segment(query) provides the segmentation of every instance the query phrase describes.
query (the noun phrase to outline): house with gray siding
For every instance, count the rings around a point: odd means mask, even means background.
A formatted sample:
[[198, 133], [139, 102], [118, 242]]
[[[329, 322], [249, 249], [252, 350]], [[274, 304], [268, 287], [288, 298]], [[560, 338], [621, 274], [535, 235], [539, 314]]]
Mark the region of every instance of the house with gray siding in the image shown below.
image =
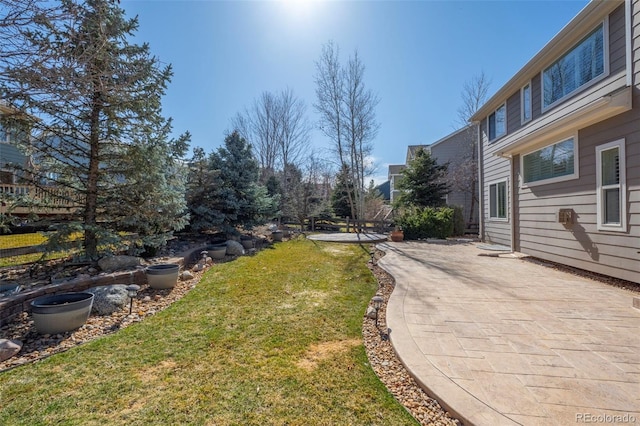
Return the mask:
[[512, 250], [586, 270], [640, 283], [640, 131], [640, 0], [592, 1], [481, 107], [471, 119], [478, 125], [480, 236], [484, 241], [510, 246]]
[[478, 223], [478, 205], [477, 201], [475, 139], [477, 133], [475, 125], [471, 125], [454, 132], [428, 145], [411, 145], [407, 146], [406, 165], [389, 165], [389, 180], [391, 187], [391, 202], [398, 197], [400, 191], [396, 188], [402, 176], [402, 171], [415, 157], [419, 149], [424, 149], [435, 159], [438, 164], [449, 164], [447, 178], [450, 190], [446, 197], [446, 204], [450, 206], [462, 206], [465, 223], [472, 228]]
[[[26, 134], [7, 124], [0, 123], [0, 184], [11, 185], [18, 183], [20, 173], [16, 173], [16, 166], [23, 168], [28, 165], [28, 157], [15, 145], [19, 142], [18, 138], [22, 135]], [[12, 109], [1, 103], [0, 104], [0, 115], [6, 115], [15, 113]]]
[[452, 133], [425, 147], [438, 164], [448, 164], [447, 180], [450, 190], [446, 197], [446, 204], [450, 206], [458, 206], [462, 208], [464, 220], [468, 228], [474, 229], [477, 225], [479, 212], [477, 200], [477, 162], [475, 152], [475, 137], [477, 133], [475, 125], [470, 125]]

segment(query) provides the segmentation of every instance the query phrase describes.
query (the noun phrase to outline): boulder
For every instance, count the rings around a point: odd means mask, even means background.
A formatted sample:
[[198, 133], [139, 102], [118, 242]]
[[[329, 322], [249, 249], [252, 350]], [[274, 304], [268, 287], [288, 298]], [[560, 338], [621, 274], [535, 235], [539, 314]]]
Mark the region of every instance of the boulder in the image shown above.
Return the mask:
[[102, 258], [98, 261], [98, 264], [101, 269], [106, 272], [110, 272], [129, 269], [134, 268], [141, 265], [141, 259], [134, 256], [118, 255], [116, 256], [109, 256]]
[[243, 245], [239, 242], [232, 240], [228, 240], [226, 244], [227, 244], [227, 248], [226, 252], [228, 255], [239, 256], [244, 255], [245, 251]]
[[186, 281], [187, 281], [192, 279], [196, 277], [190, 271], [186, 270], [181, 273], [181, 280]]
[[15, 355], [21, 350], [22, 346], [22, 342], [16, 340], [0, 339], [0, 362], [7, 360]]
[[87, 292], [94, 294], [94, 300], [92, 310], [92, 312], [98, 315], [109, 315], [123, 309], [128, 306], [129, 300], [127, 286], [122, 284], [117, 284], [115, 285], [101, 286], [88, 289]]
[[375, 308], [371, 306], [368, 306], [366, 312], [366, 317], [370, 319], [375, 319], [377, 315]]

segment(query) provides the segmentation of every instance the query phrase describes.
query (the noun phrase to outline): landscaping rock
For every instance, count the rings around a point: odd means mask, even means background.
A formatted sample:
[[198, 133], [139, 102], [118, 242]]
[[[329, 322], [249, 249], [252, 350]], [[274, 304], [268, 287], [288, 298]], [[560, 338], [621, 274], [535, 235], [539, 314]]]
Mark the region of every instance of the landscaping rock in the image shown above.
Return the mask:
[[375, 319], [377, 315], [375, 308], [369, 305], [366, 311], [366, 317], [371, 319]]
[[22, 342], [16, 340], [0, 339], [0, 362], [1, 362], [10, 358], [17, 354], [22, 348]]
[[181, 280], [185, 281], [193, 279], [195, 277], [194, 274], [189, 271], [185, 271], [181, 273]]
[[126, 285], [117, 284], [117, 285], [102, 286], [89, 289], [86, 291], [94, 294], [94, 300], [92, 310], [92, 312], [98, 315], [108, 315], [121, 310], [127, 306], [129, 302], [129, 297]]
[[227, 249], [226, 253], [229, 255], [240, 256], [245, 254], [245, 252], [244, 248], [241, 243], [232, 240], [228, 240], [226, 244], [227, 244]]
[[132, 268], [138, 267], [141, 263], [140, 258], [133, 256], [119, 255], [117, 256], [109, 256], [102, 258], [98, 261], [98, 264], [101, 269], [106, 272], [110, 272]]

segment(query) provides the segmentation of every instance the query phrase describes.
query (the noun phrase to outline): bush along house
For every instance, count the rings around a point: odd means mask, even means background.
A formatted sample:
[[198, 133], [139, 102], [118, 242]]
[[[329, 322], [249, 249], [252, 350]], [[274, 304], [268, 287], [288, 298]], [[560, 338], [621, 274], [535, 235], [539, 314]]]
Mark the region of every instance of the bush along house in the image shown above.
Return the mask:
[[485, 241], [508, 246], [515, 251], [578, 268], [640, 283], [640, 0], [621, 1], [592, 1], [495, 94], [471, 119], [478, 126], [480, 237]]

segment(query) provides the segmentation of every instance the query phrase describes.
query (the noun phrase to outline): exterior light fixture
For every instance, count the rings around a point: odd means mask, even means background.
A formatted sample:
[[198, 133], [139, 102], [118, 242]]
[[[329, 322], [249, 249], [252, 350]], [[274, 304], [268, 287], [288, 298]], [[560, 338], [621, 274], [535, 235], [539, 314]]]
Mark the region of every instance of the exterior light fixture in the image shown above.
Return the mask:
[[129, 315], [131, 315], [132, 311], [132, 306], [133, 300], [136, 296], [138, 291], [140, 290], [140, 286], [134, 284], [126, 287], [127, 292], [130, 299], [130, 306]]
[[379, 310], [382, 306], [384, 299], [378, 294], [371, 299], [373, 306], [375, 310], [375, 322], [376, 328], [378, 325], [378, 312]]

